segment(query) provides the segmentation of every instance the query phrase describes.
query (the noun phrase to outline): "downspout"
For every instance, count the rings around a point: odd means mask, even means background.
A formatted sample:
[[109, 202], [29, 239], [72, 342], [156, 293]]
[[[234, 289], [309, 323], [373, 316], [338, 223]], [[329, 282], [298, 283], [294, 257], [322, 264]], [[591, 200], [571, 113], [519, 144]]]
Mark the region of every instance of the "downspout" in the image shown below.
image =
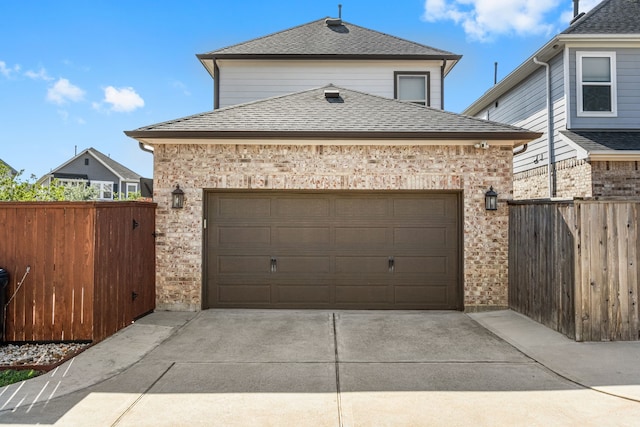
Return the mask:
[[538, 65], [544, 66], [546, 69], [546, 90], [547, 112], [547, 142], [548, 154], [547, 158], [548, 176], [549, 198], [555, 197], [555, 175], [552, 169], [553, 161], [553, 145], [554, 140], [553, 135], [552, 112], [551, 95], [551, 72], [549, 63], [543, 62], [534, 57], [533, 62]]
[[441, 71], [441, 75], [440, 73], [441, 81], [441, 110], [444, 110], [444, 74], [445, 70], [446, 60], [442, 60]]
[[214, 84], [214, 104], [213, 108], [214, 110], [219, 109], [220, 98], [219, 87], [220, 89], [219, 78], [220, 72], [215, 58], [213, 58]]

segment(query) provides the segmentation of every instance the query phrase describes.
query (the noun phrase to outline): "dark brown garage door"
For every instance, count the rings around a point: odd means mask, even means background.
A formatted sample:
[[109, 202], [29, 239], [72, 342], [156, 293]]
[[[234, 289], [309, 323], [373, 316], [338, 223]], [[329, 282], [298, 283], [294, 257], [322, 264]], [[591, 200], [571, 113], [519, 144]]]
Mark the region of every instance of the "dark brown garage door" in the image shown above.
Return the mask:
[[215, 192], [206, 192], [206, 263], [204, 293], [205, 307], [282, 308], [408, 309], [460, 309], [460, 222], [459, 195], [454, 193], [392, 192]]

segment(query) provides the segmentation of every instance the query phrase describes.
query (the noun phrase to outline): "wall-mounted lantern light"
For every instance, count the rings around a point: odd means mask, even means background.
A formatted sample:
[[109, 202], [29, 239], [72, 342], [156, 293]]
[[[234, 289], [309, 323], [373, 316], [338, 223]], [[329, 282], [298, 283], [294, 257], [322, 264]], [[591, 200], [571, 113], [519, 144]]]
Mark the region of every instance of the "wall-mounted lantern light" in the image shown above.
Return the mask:
[[497, 198], [498, 194], [494, 191], [493, 187], [491, 186], [489, 190], [485, 194], [485, 209], [488, 210], [497, 210]]
[[172, 208], [180, 209], [183, 208], [184, 204], [184, 194], [183, 189], [182, 191], [177, 183], [175, 190], [172, 191]]

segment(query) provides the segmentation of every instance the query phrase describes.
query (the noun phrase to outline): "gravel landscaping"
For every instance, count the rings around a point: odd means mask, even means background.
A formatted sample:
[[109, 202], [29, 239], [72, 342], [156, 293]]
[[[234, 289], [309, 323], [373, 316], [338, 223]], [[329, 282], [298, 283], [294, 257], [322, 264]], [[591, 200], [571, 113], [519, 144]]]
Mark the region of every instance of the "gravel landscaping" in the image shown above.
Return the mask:
[[68, 357], [78, 353], [86, 348], [91, 344], [73, 343], [62, 343], [32, 344], [31, 343], [18, 345], [10, 344], [0, 346], [0, 367], [4, 368], [11, 367], [20, 367], [24, 366], [35, 367], [45, 367], [53, 365], [63, 360]]

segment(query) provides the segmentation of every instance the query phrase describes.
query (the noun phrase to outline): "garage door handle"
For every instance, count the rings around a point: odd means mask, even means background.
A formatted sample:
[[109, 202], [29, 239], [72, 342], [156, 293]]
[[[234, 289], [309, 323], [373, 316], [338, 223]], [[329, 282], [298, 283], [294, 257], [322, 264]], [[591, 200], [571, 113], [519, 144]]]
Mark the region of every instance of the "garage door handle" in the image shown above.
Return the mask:
[[275, 257], [271, 257], [271, 261], [270, 268], [271, 273], [275, 273], [277, 270], [277, 260]]
[[389, 273], [394, 273], [395, 267], [395, 261], [393, 257], [389, 257], [388, 262], [388, 269]]

